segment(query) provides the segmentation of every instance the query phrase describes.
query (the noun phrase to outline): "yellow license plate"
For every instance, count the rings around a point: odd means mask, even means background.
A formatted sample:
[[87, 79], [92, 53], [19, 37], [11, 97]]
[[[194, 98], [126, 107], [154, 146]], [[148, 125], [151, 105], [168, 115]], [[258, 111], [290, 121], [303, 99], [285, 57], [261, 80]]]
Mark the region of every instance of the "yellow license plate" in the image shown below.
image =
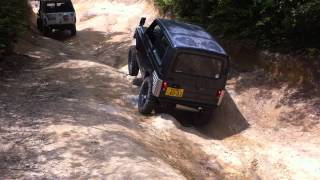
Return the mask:
[[180, 89], [168, 87], [165, 94], [166, 96], [179, 97], [183, 97], [184, 91], [184, 89]]

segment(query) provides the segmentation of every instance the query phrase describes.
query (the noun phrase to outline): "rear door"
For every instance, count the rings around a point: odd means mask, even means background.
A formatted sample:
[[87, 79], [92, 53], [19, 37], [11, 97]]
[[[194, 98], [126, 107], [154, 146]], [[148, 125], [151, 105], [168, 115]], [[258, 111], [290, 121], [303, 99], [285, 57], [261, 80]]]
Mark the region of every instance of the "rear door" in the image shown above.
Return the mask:
[[189, 101], [208, 104], [217, 104], [218, 101], [217, 94], [218, 91], [224, 89], [226, 78], [224, 71], [225, 59], [214, 56], [210, 56], [199, 54], [193, 54], [185, 52], [182, 52], [177, 55], [175, 59], [172, 63], [169, 71], [167, 77], [169, 85], [177, 89], [183, 89], [183, 97], [177, 97], [171, 96], [171, 98], [176, 98], [184, 100]]
[[75, 22], [75, 20], [74, 13], [68, 13], [64, 12], [66, 13], [48, 13], [47, 15], [48, 21], [47, 21], [49, 25], [52, 24], [74, 24]]

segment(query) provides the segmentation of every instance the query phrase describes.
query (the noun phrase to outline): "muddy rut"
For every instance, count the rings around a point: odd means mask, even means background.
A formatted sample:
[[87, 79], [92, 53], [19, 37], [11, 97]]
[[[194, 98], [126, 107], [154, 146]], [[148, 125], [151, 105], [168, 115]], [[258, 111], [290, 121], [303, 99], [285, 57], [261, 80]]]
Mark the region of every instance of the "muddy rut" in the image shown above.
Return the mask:
[[[129, 77], [126, 70], [127, 52], [132, 42], [133, 31], [141, 16], [147, 17], [149, 21], [158, 16], [156, 8], [149, 1], [137, 0], [97, 0], [83, 1], [74, 1], [78, 19], [78, 35], [70, 38], [68, 32], [54, 32], [48, 37], [44, 37], [33, 28], [26, 36], [20, 39], [16, 49], [17, 54], [1, 61], [0, 78], [0, 173], [6, 179], [22, 178], [27, 179], [210, 179], [271, 179], [317, 179], [320, 172], [320, 155], [317, 148], [320, 143], [319, 134], [317, 130], [318, 124], [314, 123], [315, 128], [306, 132], [297, 127], [282, 124], [280, 133], [276, 113], [270, 114], [269, 110], [274, 113], [274, 101], [268, 101], [271, 96], [263, 98], [264, 106], [255, 97], [259, 92], [254, 89], [239, 91], [239, 80], [246, 78], [253, 83], [249, 76], [259, 75], [259, 72], [232, 77], [228, 83], [228, 93], [222, 107], [216, 111], [210, 124], [204, 127], [196, 127], [191, 125], [192, 120], [188, 113], [174, 111], [147, 117], [137, 114], [137, 96], [139, 89], [135, 84], [136, 79]], [[274, 90], [271, 100], [279, 97], [280, 90]], [[36, 3], [31, 3], [35, 12], [37, 8]]]

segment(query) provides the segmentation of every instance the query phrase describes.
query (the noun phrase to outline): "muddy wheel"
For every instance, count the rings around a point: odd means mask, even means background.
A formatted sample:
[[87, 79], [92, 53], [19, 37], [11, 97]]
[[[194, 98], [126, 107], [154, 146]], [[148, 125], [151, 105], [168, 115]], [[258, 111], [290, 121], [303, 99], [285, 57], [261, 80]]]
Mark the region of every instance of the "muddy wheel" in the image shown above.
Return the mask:
[[146, 77], [144, 80], [140, 89], [139, 97], [138, 102], [138, 109], [141, 114], [148, 115], [152, 113], [152, 112], [155, 108], [156, 102], [156, 98], [153, 96], [152, 91], [152, 78], [150, 77]]
[[137, 59], [137, 51], [135, 47], [136, 46], [132, 46], [131, 48], [130, 46], [128, 57], [128, 67], [129, 75], [132, 76], [137, 76], [139, 71], [139, 69]]
[[77, 32], [76, 27], [76, 25], [73, 25], [70, 30], [71, 32], [71, 36], [75, 36]]

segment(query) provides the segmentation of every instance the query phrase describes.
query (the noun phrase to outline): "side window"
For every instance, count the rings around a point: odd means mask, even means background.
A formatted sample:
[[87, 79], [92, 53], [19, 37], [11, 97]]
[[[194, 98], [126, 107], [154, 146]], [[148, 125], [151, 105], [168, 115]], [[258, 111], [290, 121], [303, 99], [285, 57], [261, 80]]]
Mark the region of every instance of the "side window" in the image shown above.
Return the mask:
[[167, 49], [169, 46], [169, 44], [162, 30], [159, 25], [155, 25], [153, 29], [153, 30], [150, 31], [149, 35], [151, 42], [153, 45], [156, 51], [158, 58], [159, 56], [159, 58], [161, 62], [165, 54]]

